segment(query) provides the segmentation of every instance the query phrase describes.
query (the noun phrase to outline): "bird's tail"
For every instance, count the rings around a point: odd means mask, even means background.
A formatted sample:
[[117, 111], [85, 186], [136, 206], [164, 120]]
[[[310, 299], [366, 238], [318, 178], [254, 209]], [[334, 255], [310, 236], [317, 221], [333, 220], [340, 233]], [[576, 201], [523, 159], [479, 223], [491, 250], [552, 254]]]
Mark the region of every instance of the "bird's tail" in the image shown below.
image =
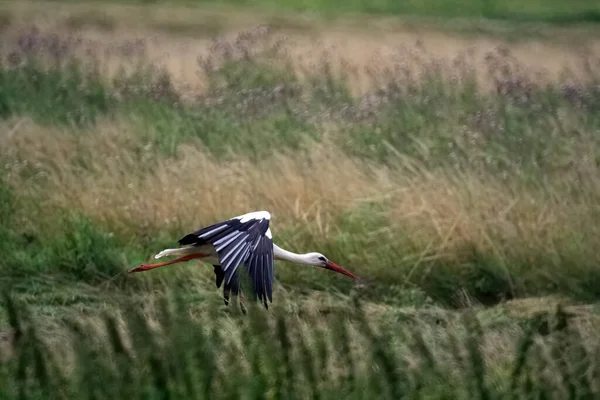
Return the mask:
[[196, 249], [195, 248], [194, 246], [188, 246], [186, 247], [181, 248], [167, 249], [163, 250], [154, 256], [155, 260], [165, 256], [185, 256], [194, 253]]

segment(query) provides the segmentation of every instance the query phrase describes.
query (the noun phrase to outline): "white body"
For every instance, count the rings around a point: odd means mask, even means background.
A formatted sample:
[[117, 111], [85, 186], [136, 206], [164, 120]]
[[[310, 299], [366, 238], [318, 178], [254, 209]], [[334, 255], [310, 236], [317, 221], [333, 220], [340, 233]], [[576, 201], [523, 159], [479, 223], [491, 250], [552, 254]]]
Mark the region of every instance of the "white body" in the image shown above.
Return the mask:
[[[181, 248], [166, 249], [156, 254], [154, 258], [158, 259], [165, 256], [174, 256], [181, 257], [194, 254], [206, 254], [207, 256], [201, 258], [201, 260], [212, 265], [220, 265], [217, 253], [213, 245], [208, 244], [203, 246], [189, 246]], [[318, 253], [297, 254], [281, 248], [275, 244], [273, 244], [273, 254], [275, 259], [279, 260], [292, 262], [305, 265], [318, 265], [322, 264], [322, 260], [319, 260], [319, 256], [324, 257]]]

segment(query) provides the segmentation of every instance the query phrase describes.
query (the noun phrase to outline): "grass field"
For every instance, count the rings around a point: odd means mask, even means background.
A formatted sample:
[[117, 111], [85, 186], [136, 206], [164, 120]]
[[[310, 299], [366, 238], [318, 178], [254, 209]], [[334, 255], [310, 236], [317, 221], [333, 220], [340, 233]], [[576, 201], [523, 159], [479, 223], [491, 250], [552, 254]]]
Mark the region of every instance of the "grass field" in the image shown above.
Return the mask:
[[[1, 8], [6, 17], [0, 49], [0, 289], [4, 296], [0, 312], [0, 398], [402, 398], [592, 398], [599, 390], [598, 338], [600, 293], [599, 247], [600, 57], [597, 36], [572, 44], [466, 38], [436, 31], [416, 36], [396, 31], [380, 36], [322, 28], [286, 35], [265, 25], [236, 31], [218, 19], [209, 34], [198, 36], [176, 26], [184, 10], [174, 6], [158, 28], [154, 18], [130, 27], [125, 22], [155, 5], [107, 5], [108, 23], [98, 23], [97, 5], [61, 3], [45, 18], [34, 8], [40, 2]], [[225, 308], [210, 266], [194, 262], [129, 276], [125, 272], [195, 229], [241, 213], [264, 209], [271, 211], [274, 240], [294, 252], [319, 251], [362, 278], [362, 285], [325, 271], [277, 262], [274, 302], [268, 311], [252, 305], [244, 316], [236, 303]], [[576, 12], [540, 2], [522, 9], [533, 14]], [[417, 12], [419, 8], [399, 10], [382, 1], [381, 13]], [[477, 4], [465, 2], [464, 16], [476, 15]], [[355, 12], [365, 11], [366, 3], [349, 3]], [[443, 1], [425, 11], [445, 10]]]
[[[34, 25], [47, 30], [59, 30], [63, 32], [128, 33], [136, 32], [148, 36], [162, 37], [172, 35], [187, 38], [209, 38], [265, 24], [293, 34], [300, 33], [304, 37], [320, 33], [336, 33], [354, 37], [353, 42], [360, 38], [377, 37], [377, 45], [387, 42], [380, 40], [386, 36], [394, 42], [406, 40], [399, 33], [429, 37], [435, 32], [444, 34], [449, 33], [455, 38], [457, 34], [473, 39], [499, 38], [513, 42], [530, 42], [534, 39], [543, 40], [549, 44], [565, 46], [593, 41], [600, 31], [598, 21], [599, 6], [593, 2], [581, 1], [562, 3], [549, 0], [530, 2], [502, 2], [494, 0], [437, 1], [419, 2], [413, 1], [341, 2], [330, 0], [319, 2], [292, 2], [186, 1], [167, 2], [161, 1], [133, 1], [74, 1], [25, 0], [0, 4], [0, 32], [16, 27]], [[52, 7], [53, 13], [47, 13], [48, 7]], [[365, 12], [365, 8], [372, 8], [371, 12]]]
[[[574, 0], [568, 3], [555, 0], [527, 0], [523, 1], [511, 0], [506, 1], [494, 0], [436, 0], [410, 1], [378, 0], [374, 1], [354, 0], [343, 2], [336, 0], [297, 0], [282, 2], [266, 0], [178, 0], [174, 3], [190, 7], [212, 5], [229, 5], [251, 9], [283, 11], [295, 11], [321, 13], [330, 16], [337, 16], [350, 13], [361, 13], [387, 15], [406, 15], [479, 18], [503, 19], [531, 21], [544, 21], [558, 23], [600, 22], [600, 5], [584, 0]], [[113, 3], [140, 4], [174, 4], [161, 0], [120, 0]], [[67, 3], [81, 3], [78, 1], [63, 0]], [[104, 0], [95, 0], [99, 3], [108, 3]]]

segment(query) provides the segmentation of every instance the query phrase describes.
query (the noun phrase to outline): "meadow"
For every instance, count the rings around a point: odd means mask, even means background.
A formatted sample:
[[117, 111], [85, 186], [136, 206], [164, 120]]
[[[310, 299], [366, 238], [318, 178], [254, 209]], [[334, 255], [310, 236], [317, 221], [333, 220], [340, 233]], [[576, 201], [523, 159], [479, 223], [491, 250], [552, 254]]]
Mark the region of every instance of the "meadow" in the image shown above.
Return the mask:
[[[107, 28], [91, 17], [61, 28], [56, 15], [33, 27], [15, 6], [0, 38], [0, 290], [0, 398], [404, 398], [592, 398], [600, 389], [599, 328], [600, 280], [599, 259], [600, 57], [593, 36], [589, 52], [546, 46], [541, 61], [514, 46], [496, 46], [443, 58], [421, 44], [385, 51], [359, 64], [357, 55], [311, 46], [266, 24], [222, 35], [213, 31], [191, 41], [188, 30], [161, 29], [153, 39], [145, 26], [136, 37], [116, 23]], [[252, 210], [270, 210], [275, 242], [294, 252], [319, 251], [362, 278], [361, 284], [325, 271], [276, 262], [274, 300], [268, 311], [251, 304], [244, 315], [236, 303], [225, 306], [210, 266], [193, 262], [129, 276], [126, 272], [197, 228]]]
[[[175, 0], [175, 4], [190, 7], [223, 6], [223, 5], [254, 10], [267, 11], [274, 11], [280, 14], [285, 11], [300, 12], [308, 12], [333, 18], [346, 14], [397, 15], [405, 16], [410, 15], [450, 18], [455, 17], [497, 19], [503, 19], [513, 21], [538, 21], [556, 23], [595, 23], [600, 22], [600, 5], [584, 0], [573, 0], [568, 3], [556, 0], [527, 0], [523, 1], [511, 0], [506, 1], [494, 0], [436, 0], [410, 1], [378, 0], [374, 1], [352, 0], [341, 2], [337, 0], [296, 0], [281, 2], [270, 0]], [[130, 4], [157, 5], [173, 4], [163, 0], [117, 0], [112, 3]], [[68, 3], [82, 3], [78, 0], [58, 0]], [[111, 3], [104, 0], [91, 0], [97, 3]]]

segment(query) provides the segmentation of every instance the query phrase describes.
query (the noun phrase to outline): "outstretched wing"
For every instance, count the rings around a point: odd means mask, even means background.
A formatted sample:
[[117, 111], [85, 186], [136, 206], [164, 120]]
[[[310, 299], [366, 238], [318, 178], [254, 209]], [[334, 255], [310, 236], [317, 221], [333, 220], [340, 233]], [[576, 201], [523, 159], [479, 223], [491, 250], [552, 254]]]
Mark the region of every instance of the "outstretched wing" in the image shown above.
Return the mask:
[[207, 244], [212, 244], [218, 255], [222, 270], [224, 286], [224, 295], [227, 303], [229, 289], [237, 294], [239, 285], [237, 274], [239, 265], [245, 264], [253, 284], [254, 294], [267, 307], [267, 297], [272, 303], [273, 262], [273, 245], [269, 224], [271, 216], [267, 211], [258, 211], [239, 216], [201, 229], [185, 236], [179, 240], [179, 245], [194, 245], [199, 246]]

